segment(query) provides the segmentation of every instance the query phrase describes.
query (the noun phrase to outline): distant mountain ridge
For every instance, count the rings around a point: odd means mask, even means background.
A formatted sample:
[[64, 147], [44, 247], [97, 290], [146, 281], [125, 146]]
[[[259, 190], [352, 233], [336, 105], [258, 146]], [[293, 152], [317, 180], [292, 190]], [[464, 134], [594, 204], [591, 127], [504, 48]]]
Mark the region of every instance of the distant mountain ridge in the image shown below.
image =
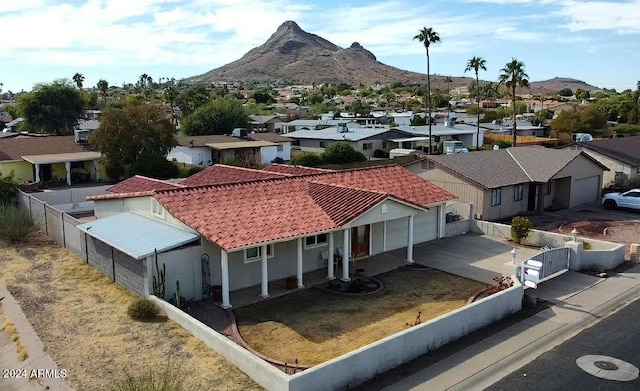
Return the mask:
[[[191, 77], [187, 80], [213, 83], [222, 81], [231, 82], [267, 82], [280, 81], [290, 84], [348, 83], [354, 85], [373, 85], [377, 83], [388, 84], [395, 82], [401, 82], [406, 85], [422, 85], [427, 83], [426, 74], [407, 71], [378, 62], [375, 55], [356, 42], [345, 49], [317, 35], [303, 31], [295, 21], [285, 21], [264, 44], [249, 51], [242, 58], [198, 76]], [[531, 82], [531, 93], [541, 93], [556, 92], [564, 88], [594, 90], [599, 89], [579, 80], [565, 78], [555, 78], [550, 80]], [[470, 77], [453, 77], [449, 88], [466, 87], [474, 80]], [[445, 76], [431, 76], [432, 88], [446, 91], [448, 87], [444, 81]]]

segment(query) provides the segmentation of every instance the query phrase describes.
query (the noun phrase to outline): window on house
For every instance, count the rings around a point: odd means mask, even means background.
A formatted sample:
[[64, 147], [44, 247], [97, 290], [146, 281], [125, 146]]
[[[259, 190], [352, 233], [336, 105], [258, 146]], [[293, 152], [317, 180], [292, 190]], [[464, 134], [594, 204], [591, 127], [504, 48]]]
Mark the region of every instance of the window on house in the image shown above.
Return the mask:
[[305, 248], [312, 248], [322, 246], [327, 244], [328, 242], [328, 236], [325, 232], [324, 234], [320, 234], [306, 237], [305, 240]]
[[519, 184], [514, 186], [514, 201], [522, 201], [523, 199], [523, 192], [524, 188], [523, 184]]
[[[245, 263], [249, 263], [253, 262], [260, 261], [262, 257], [262, 246], [258, 246], [250, 248], [244, 250], [245, 256]], [[272, 258], [274, 255], [273, 249], [273, 245], [269, 244], [267, 247], [267, 258]]]
[[152, 203], [151, 208], [151, 210], [152, 214], [160, 217], [164, 217], [164, 209], [155, 198], [152, 198], [151, 203]]
[[501, 205], [501, 188], [497, 188], [499, 189], [493, 189], [492, 191], [492, 195], [491, 206], [496, 206]]
[[283, 145], [278, 145], [277, 148], [277, 152], [283, 152], [284, 148]]
[[373, 143], [363, 143], [363, 150], [369, 150], [373, 149]]
[[327, 147], [327, 143], [324, 141], [322, 141], [319, 143], [320, 147], [321, 148], [325, 148]]
[[552, 185], [550, 181], [546, 183], [545, 188], [545, 195], [547, 195], [551, 194], [552, 186]]

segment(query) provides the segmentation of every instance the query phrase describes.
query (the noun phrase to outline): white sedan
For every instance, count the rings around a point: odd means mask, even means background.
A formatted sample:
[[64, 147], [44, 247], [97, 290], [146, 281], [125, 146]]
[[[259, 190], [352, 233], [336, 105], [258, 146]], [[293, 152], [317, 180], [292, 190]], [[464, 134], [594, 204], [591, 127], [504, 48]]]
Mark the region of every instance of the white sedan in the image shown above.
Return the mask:
[[603, 206], [607, 209], [614, 209], [619, 207], [624, 208], [636, 209], [640, 210], [640, 189], [634, 189], [621, 193], [609, 193], [604, 195], [601, 201]]

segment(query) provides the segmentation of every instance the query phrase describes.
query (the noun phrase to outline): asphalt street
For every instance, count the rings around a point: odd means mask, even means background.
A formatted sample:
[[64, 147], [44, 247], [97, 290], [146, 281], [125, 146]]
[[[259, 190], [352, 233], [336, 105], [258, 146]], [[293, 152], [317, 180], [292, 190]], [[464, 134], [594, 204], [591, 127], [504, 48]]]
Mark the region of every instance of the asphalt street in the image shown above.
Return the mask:
[[[582, 370], [576, 363], [577, 358], [587, 355], [599, 355], [612, 357], [630, 364], [636, 368], [640, 368], [640, 300], [636, 300], [627, 306], [580, 333], [571, 339], [542, 355], [535, 360], [485, 390], [490, 391], [525, 390], [529, 391], [544, 390], [614, 390], [640, 390], [640, 378], [628, 381], [609, 380], [597, 377]], [[614, 366], [599, 372], [603, 375], [615, 377], [623, 372], [616, 372]], [[606, 362], [598, 364], [607, 367], [609, 361], [600, 359]], [[595, 372], [599, 371], [591, 364], [590, 368]], [[629, 369], [622, 366], [618, 368]]]

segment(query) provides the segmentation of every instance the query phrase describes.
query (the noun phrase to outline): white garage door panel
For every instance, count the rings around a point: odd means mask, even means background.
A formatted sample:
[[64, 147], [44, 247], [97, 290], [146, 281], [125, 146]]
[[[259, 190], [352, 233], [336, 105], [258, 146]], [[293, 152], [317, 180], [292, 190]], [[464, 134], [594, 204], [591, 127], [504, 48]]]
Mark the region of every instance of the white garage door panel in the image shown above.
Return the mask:
[[433, 240], [437, 238], [437, 208], [433, 208], [426, 212], [420, 212], [418, 215], [414, 216], [414, 243], [421, 243]]
[[599, 190], [599, 176], [595, 176], [574, 181], [572, 191], [573, 196], [574, 200], [572, 206], [580, 205], [586, 203], [598, 200]]
[[406, 247], [407, 243], [408, 227], [408, 218], [401, 218], [399, 219], [387, 221], [386, 251], [388, 251], [400, 248]]

